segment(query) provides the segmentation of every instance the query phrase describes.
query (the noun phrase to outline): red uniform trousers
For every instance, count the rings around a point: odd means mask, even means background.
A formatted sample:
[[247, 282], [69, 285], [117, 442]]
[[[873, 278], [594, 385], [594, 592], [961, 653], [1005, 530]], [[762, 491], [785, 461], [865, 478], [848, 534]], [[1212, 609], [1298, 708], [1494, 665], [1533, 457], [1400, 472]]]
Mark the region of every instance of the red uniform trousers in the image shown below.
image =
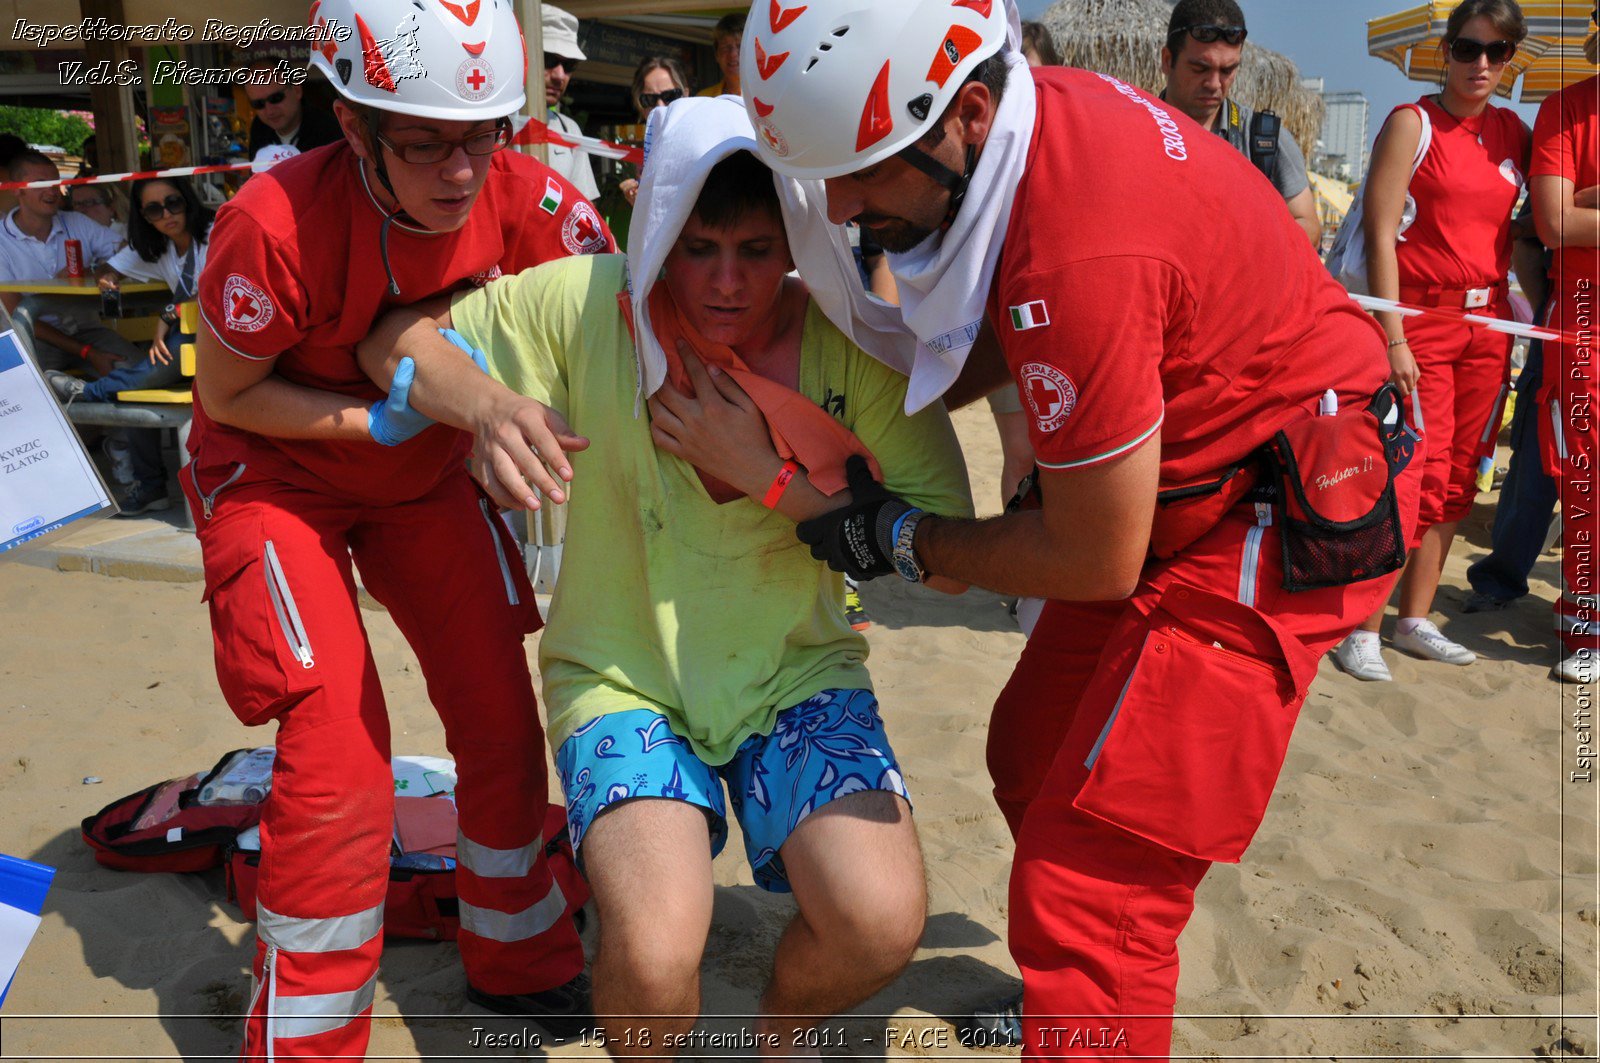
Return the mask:
[[[1425, 435], [1426, 443], [1417, 536], [1436, 524], [1458, 521], [1470, 512], [1475, 496], [1479, 459], [1492, 455], [1509, 390], [1511, 338], [1507, 335], [1445, 318], [1424, 316], [1404, 318], [1403, 327], [1421, 376], [1409, 402], [1410, 422]], [[1502, 297], [1491, 308], [1473, 312], [1510, 320], [1510, 305]]]
[[[995, 708], [987, 754], [997, 800], [1018, 840], [1010, 890], [1009, 946], [1024, 978], [1024, 1057], [1167, 1057], [1178, 975], [1177, 939], [1193, 910], [1195, 888], [1213, 861], [1237, 862], [1258, 827], [1282, 764], [1294, 723], [1322, 654], [1386, 600], [1396, 575], [1346, 587], [1289, 594], [1281, 588], [1281, 548], [1273, 508], [1246, 504], [1233, 509], [1220, 525], [1172, 560], [1150, 563], [1130, 600], [1093, 603], [1049, 602]], [[1400, 482], [1403, 529], [1411, 533], [1419, 477], [1414, 464]]]
[[[195, 478], [190, 465], [183, 479], [199, 522], [219, 681], [229, 705], [246, 725], [278, 721], [273, 786], [263, 814], [255, 986], [247, 1017], [244, 1059], [358, 1057], [365, 1053], [379, 956], [393, 817], [390, 733], [382, 688], [362, 623], [351, 559], [417, 654], [458, 772], [460, 949], [470, 984], [495, 995], [534, 992], [567, 982], [583, 968], [581, 945], [542, 854], [541, 832], [547, 801], [545, 745], [522, 641], [539, 623], [533, 594], [504, 523], [464, 473], [452, 476], [418, 500], [387, 506], [367, 506], [246, 474], [219, 491], [229, 469]], [[212, 493], [209, 516], [196, 490]]]
[[1564, 595], [1556, 604], [1556, 626], [1568, 651], [1581, 649], [1600, 650], [1600, 592], [1596, 553], [1600, 537], [1600, 499], [1596, 490], [1596, 464], [1600, 457], [1600, 428], [1596, 421], [1600, 391], [1594, 348], [1595, 296], [1592, 284], [1585, 291], [1561, 291], [1552, 297], [1548, 327], [1573, 333], [1574, 342], [1545, 342], [1546, 375], [1539, 399], [1546, 422], [1542, 433], [1545, 470], [1560, 484], [1563, 550], [1562, 569]]

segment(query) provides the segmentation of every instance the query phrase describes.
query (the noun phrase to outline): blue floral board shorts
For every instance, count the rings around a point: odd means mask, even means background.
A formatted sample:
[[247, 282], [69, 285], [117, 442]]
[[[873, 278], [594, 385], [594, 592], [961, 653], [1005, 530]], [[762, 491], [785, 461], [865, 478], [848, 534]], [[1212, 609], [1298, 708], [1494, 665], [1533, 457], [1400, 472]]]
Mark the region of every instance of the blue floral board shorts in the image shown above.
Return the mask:
[[672, 732], [665, 715], [643, 708], [608, 714], [591, 721], [570, 736], [557, 750], [556, 765], [566, 797], [571, 841], [580, 854], [586, 829], [609, 805], [637, 798], [672, 798], [703, 808], [710, 814], [713, 857], [723, 849], [728, 834], [723, 785], [744, 834], [746, 850], [757, 884], [771, 892], [791, 891], [778, 850], [807, 816], [835, 799], [860, 791], [883, 790], [911, 800], [870, 690], [829, 689], [777, 714], [772, 734], [750, 736], [726, 765], [705, 764], [686, 741]]

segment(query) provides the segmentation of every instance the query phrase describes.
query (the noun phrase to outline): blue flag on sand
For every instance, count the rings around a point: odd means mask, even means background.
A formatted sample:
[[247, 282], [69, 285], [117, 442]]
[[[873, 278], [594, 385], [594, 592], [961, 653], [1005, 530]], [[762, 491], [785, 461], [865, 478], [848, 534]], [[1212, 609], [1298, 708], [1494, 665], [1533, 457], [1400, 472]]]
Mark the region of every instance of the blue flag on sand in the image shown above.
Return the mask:
[[55, 868], [0, 854], [0, 986], [0, 1005], [3, 1003], [21, 959], [39, 925], [44, 899], [55, 873]]

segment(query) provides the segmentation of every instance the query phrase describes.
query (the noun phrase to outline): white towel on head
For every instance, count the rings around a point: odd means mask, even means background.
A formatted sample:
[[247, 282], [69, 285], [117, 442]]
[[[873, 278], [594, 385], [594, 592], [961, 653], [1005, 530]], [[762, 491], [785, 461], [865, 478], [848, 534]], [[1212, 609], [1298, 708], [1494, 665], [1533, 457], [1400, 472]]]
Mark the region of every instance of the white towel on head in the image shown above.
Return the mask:
[[[847, 305], [831, 309], [818, 298], [831, 319], [871, 354], [910, 377], [905, 410], [913, 414], [944, 394], [958, 376], [979, 333], [1017, 189], [1025, 168], [1037, 110], [1034, 82], [1021, 53], [1019, 14], [1013, 0], [1005, 0], [1008, 14], [1008, 77], [1004, 94], [971, 179], [962, 208], [948, 231], [931, 236], [908, 253], [888, 255], [900, 296], [899, 327], [912, 334], [897, 342], [888, 334], [897, 327], [895, 319], [883, 313], [885, 305], [856, 286], [838, 291]], [[798, 210], [807, 210], [807, 216], [791, 216], [789, 200], [784, 201], [789, 232], [803, 230], [820, 242], [828, 231], [839, 229], [827, 221], [827, 203], [822, 181], [799, 182]], [[854, 333], [840, 319], [851, 322]]]
[[[639, 363], [639, 396], [653, 395], [667, 376], [666, 360], [649, 320], [648, 297], [712, 169], [721, 160], [738, 151], [758, 152], [755, 134], [742, 102], [735, 96], [686, 98], [652, 111], [647, 125], [644, 163], [627, 245], [629, 285]], [[792, 254], [798, 271], [817, 304], [836, 326], [870, 355], [903, 373], [910, 373], [916, 340], [903, 327], [898, 309], [866, 294], [842, 227], [825, 223], [826, 202], [819, 182], [802, 183], [774, 174]]]

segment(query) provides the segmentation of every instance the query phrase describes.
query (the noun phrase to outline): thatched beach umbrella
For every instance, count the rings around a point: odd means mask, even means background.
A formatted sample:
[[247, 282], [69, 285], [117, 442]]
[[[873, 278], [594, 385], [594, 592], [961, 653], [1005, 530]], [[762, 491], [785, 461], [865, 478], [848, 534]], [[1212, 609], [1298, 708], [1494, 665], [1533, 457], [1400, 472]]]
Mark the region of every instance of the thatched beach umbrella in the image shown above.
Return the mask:
[[[1164, 86], [1159, 59], [1173, 5], [1167, 0], [1058, 0], [1040, 17], [1051, 33], [1067, 65], [1104, 72], [1155, 94]], [[1309, 159], [1320, 136], [1324, 112], [1322, 96], [1300, 86], [1300, 74], [1291, 59], [1246, 40], [1241, 70], [1231, 96], [1250, 107], [1270, 109], [1279, 115]]]

